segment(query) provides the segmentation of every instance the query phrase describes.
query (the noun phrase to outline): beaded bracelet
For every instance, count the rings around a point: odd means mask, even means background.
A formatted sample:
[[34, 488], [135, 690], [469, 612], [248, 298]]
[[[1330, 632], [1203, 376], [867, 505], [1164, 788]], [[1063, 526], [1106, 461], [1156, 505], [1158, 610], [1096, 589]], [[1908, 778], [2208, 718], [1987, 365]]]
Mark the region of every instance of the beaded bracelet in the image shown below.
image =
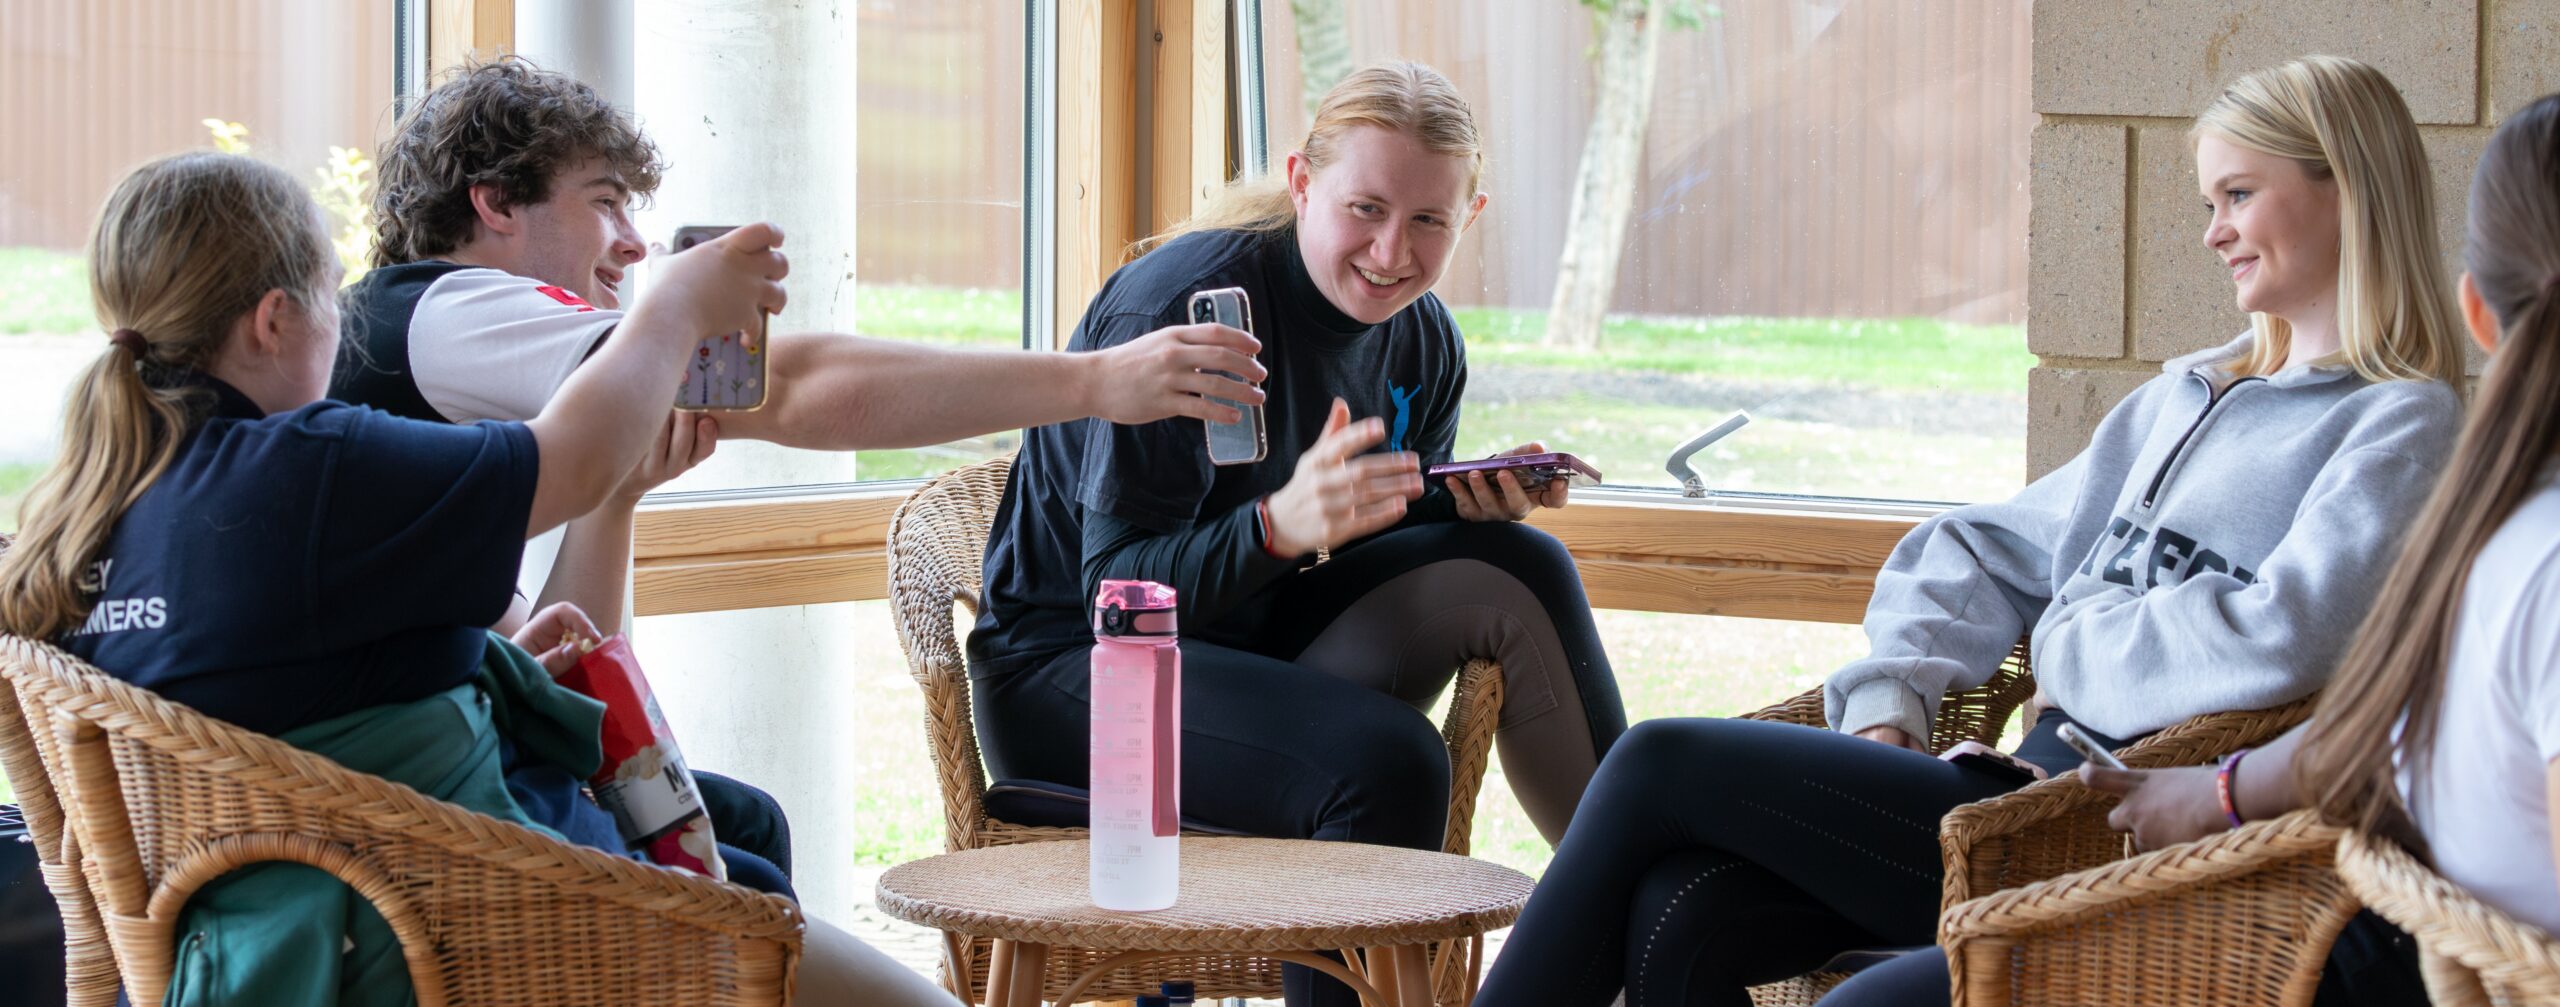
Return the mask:
[[2223, 758], [2216, 775], [2216, 794], [2221, 807], [2231, 827], [2237, 829], [2245, 823], [2238, 810], [2234, 794], [2233, 780], [2238, 766], [2251, 749], [2244, 748], [2233, 752]]

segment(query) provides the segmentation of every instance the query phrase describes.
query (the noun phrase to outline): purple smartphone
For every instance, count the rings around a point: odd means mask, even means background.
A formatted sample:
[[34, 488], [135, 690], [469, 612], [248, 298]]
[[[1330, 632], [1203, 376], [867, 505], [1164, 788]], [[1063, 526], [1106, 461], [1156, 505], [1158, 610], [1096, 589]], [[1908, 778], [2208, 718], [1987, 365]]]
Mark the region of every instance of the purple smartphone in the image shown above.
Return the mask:
[[1542, 486], [1551, 479], [1564, 478], [1569, 486], [1591, 486], [1603, 481], [1600, 472], [1571, 454], [1555, 452], [1491, 458], [1476, 461], [1447, 463], [1430, 467], [1425, 474], [1435, 482], [1447, 477], [1483, 471], [1489, 479], [1493, 473], [1510, 469], [1525, 489]]

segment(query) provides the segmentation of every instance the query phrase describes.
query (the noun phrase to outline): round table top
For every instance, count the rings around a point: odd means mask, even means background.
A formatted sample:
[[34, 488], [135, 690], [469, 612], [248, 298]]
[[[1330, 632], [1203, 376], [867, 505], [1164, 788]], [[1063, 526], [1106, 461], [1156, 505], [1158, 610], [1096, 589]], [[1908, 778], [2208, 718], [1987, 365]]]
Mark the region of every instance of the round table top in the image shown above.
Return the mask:
[[901, 920], [966, 935], [1058, 946], [1131, 951], [1271, 952], [1413, 945], [1480, 934], [1514, 922], [1533, 888], [1530, 878], [1498, 864], [1443, 853], [1351, 843], [1187, 835], [1181, 839], [1180, 899], [1171, 908], [1148, 912], [1105, 911], [1090, 904], [1087, 841], [1081, 840], [1030, 843], [950, 853], [893, 867], [881, 876], [875, 894], [882, 911]]

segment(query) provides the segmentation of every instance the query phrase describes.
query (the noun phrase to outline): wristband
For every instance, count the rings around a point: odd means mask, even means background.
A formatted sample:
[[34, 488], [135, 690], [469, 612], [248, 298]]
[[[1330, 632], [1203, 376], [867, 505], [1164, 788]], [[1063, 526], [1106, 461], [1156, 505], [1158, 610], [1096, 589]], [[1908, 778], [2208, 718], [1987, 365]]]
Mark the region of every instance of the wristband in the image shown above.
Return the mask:
[[2233, 782], [2237, 770], [2242, 760], [2252, 749], [2244, 748], [2233, 752], [2223, 758], [2216, 774], [2216, 792], [2219, 803], [2231, 827], [2236, 830], [2245, 824], [2236, 804]]
[[1279, 560], [1293, 560], [1297, 558], [1281, 552], [1274, 547], [1271, 536], [1271, 521], [1267, 496], [1256, 499], [1255, 506], [1260, 547], [1266, 555]]

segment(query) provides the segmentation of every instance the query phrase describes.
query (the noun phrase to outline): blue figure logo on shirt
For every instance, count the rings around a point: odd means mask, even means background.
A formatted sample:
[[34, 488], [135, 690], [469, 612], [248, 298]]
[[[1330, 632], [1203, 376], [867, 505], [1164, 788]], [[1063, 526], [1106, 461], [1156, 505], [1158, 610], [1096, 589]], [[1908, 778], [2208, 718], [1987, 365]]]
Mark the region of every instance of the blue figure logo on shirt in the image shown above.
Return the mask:
[[1400, 453], [1406, 450], [1406, 439], [1410, 418], [1410, 404], [1420, 388], [1403, 389], [1390, 384], [1389, 388], [1395, 411], [1388, 447], [1388, 451]]

